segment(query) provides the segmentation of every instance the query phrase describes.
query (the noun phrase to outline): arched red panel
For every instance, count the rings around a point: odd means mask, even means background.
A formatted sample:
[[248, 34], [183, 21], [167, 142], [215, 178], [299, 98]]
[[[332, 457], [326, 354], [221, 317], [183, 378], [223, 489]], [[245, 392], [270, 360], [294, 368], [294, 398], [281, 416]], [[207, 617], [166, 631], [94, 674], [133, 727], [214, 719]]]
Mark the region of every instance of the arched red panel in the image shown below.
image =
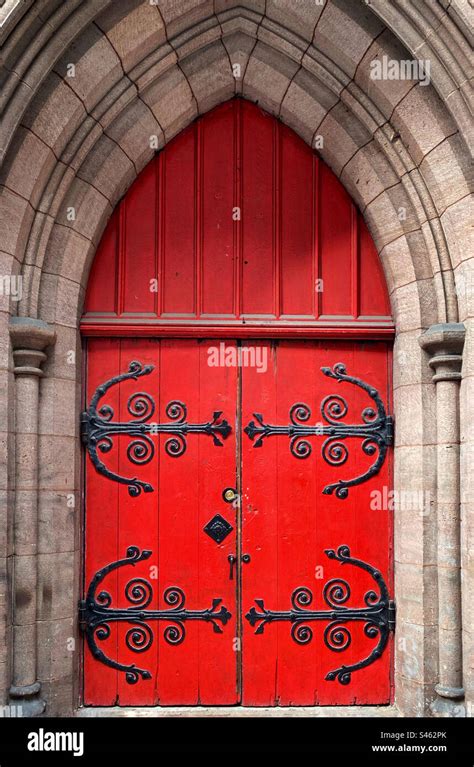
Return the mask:
[[340, 182], [326, 165], [294, 132], [249, 102], [237, 98], [214, 109], [180, 134], [145, 168], [115, 210], [99, 245], [90, 276], [81, 328], [88, 334], [138, 334], [208, 332], [210, 327], [220, 329], [223, 334], [255, 334], [271, 328], [283, 333], [337, 334], [381, 337], [393, 333], [388, 294], [378, 255], [362, 217]]

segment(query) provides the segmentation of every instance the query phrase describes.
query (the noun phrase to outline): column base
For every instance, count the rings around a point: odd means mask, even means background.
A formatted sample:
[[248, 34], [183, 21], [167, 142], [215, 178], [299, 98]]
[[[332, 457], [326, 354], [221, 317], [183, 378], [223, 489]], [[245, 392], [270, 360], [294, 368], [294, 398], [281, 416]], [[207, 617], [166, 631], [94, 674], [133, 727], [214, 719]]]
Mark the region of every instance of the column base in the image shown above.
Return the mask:
[[44, 712], [46, 705], [45, 701], [39, 697], [41, 686], [39, 682], [35, 682], [34, 684], [25, 686], [11, 686], [9, 691], [10, 705], [15, 707], [18, 712], [15, 716], [28, 717], [35, 717], [40, 715]]
[[462, 718], [466, 717], [466, 708], [464, 702], [464, 688], [445, 687], [441, 685], [436, 685], [435, 690], [438, 696], [430, 705], [430, 711], [433, 717], [437, 717], [441, 718], [446, 717], [452, 718], [453, 717]]

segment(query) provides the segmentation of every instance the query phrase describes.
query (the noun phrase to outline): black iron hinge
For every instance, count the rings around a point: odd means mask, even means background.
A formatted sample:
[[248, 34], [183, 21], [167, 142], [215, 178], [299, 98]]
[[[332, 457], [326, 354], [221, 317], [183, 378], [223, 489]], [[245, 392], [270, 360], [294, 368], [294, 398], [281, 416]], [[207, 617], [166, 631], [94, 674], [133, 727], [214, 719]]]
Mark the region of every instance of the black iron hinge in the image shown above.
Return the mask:
[[396, 619], [396, 604], [394, 600], [390, 600], [388, 610], [388, 627], [390, 631], [395, 631]]
[[394, 436], [394, 420], [392, 416], [387, 416], [386, 419], [386, 429], [387, 441], [387, 445], [391, 446], [393, 444]]
[[80, 418], [80, 432], [81, 440], [82, 444], [87, 445], [89, 441], [89, 436], [90, 424], [88, 414], [86, 411], [82, 411]]
[[86, 600], [79, 600], [78, 607], [79, 605], [79, 628], [81, 632], [85, 631], [87, 627], [86, 614]]

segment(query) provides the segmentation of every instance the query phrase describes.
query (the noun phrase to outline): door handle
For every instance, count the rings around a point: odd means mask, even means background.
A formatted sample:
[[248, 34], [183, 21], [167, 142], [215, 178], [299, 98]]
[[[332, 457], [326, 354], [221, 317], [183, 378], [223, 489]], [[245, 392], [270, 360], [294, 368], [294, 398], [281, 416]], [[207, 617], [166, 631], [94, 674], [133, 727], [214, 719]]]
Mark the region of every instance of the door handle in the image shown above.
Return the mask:
[[235, 556], [229, 553], [228, 557], [228, 561], [230, 564], [230, 572], [229, 579], [233, 581], [233, 568], [236, 562], [237, 561]]
[[233, 503], [238, 497], [238, 493], [236, 489], [232, 487], [227, 487], [223, 490], [222, 494], [223, 500], [227, 503]]
[[[228, 554], [228, 561], [230, 564], [230, 577], [229, 575], [230, 580], [233, 580], [233, 568], [237, 561], [237, 557], [232, 554]], [[250, 562], [252, 557], [248, 554], [244, 554], [242, 555], [241, 556], [241, 561], [246, 564]]]

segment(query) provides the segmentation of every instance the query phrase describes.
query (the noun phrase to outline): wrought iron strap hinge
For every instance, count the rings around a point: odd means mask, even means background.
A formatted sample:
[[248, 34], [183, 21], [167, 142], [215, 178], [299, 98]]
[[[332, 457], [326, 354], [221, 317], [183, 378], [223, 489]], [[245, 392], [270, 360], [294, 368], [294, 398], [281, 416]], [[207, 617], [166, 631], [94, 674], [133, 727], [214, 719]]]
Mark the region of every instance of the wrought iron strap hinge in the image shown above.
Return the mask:
[[166, 453], [172, 457], [180, 457], [187, 449], [186, 437], [190, 434], [204, 434], [210, 436], [215, 446], [221, 446], [232, 430], [228, 421], [221, 419], [222, 411], [213, 411], [212, 420], [202, 423], [192, 423], [187, 421], [187, 407], [182, 401], [174, 400], [167, 404], [165, 411], [169, 421], [164, 423], [150, 421], [155, 411], [155, 401], [148, 392], [137, 392], [128, 397], [127, 410], [134, 420], [121, 422], [113, 421], [114, 411], [110, 405], [104, 404], [98, 407], [100, 401], [110, 388], [124, 381], [131, 379], [135, 380], [152, 372], [155, 366], [132, 361], [127, 372], [110, 379], [97, 388], [86, 411], [81, 414], [81, 436], [96, 471], [109, 479], [127, 485], [130, 496], [137, 496], [142, 492], [152, 492], [154, 486], [135, 477], [125, 477], [110, 470], [98, 456], [98, 451], [105, 454], [113, 448], [113, 437], [123, 435], [133, 438], [126, 450], [128, 460], [134, 465], [146, 465], [153, 459], [155, 452], [155, 445], [151, 436], [159, 434], [170, 434], [164, 445]]
[[328, 395], [322, 401], [320, 407], [322, 421], [314, 424], [308, 424], [311, 417], [311, 410], [307, 404], [299, 402], [291, 406], [289, 414], [290, 423], [281, 425], [268, 424], [261, 413], [253, 413], [255, 421], [250, 421], [244, 430], [247, 435], [254, 443], [254, 447], [261, 447], [266, 438], [277, 435], [287, 435], [290, 439], [290, 451], [295, 458], [306, 459], [312, 452], [312, 444], [307, 438], [311, 436], [326, 436], [321, 448], [322, 458], [332, 466], [342, 466], [348, 460], [349, 450], [344, 441], [350, 438], [362, 439], [362, 451], [369, 456], [375, 456], [375, 461], [362, 475], [347, 479], [342, 479], [325, 487], [322, 493], [335, 495], [341, 499], [347, 498], [350, 487], [362, 484], [380, 471], [384, 463], [388, 447], [393, 443], [393, 418], [387, 415], [384, 404], [377, 389], [363, 381], [347, 374], [344, 363], [338, 363], [332, 368], [326, 367], [320, 368], [324, 375], [334, 379], [339, 383], [347, 382], [365, 391], [373, 402], [374, 407], [366, 407], [361, 414], [361, 423], [349, 424], [342, 421], [349, 409], [347, 400], [337, 394]]
[[382, 655], [388, 641], [389, 633], [395, 628], [395, 604], [389, 597], [388, 588], [380, 571], [367, 563], [351, 556], [349, 547], [343, 544], [336, 551], [331, 549], [324, 551], [329, 558], [339, 561], [342, 565], [350, 564], [369, 573], [378, 587], [378, 591], [370, 590], [364, 595], [364, 606], [350, 607], [346, 605], [352, 595], [349, 583], [345, 580], [338, 578], [330, 579], [323, 587], [323, 598], [329, 609], [312, 610], [313, 592], [305, 586], [297, 587], [291, 596], [291, 610], [276, 611], [265, 608], [264, 599], [254, 599], [255, 603], [259, 609], [252, 607], [245, 617], [255, 630], [254, 634], [263, 634], [266, 624], [287, 620], [291, 625], [290, 633], [293, 640], [300, 645], [308, 644], [313, 639], [313, 630], [309, 624], [314, 621], [323, 621], [327, 623], [323, 636], [326, 647], [335, 652], [342, 652], [350, 646], [352, 638], [349, 626], [353, 622], [363, 623], [363, 632], [367, 638], [378, 640], [376, 645], [366, 657], [355, 663], [341, 666], [329, 672], [325, 680], [332, 681], [336, 679], [345, 686], [350, 683], [352, 673], [370, 665]]
[[126, 565], [132, 565], [149, 558], [152, 553], [149, 549], [141, 551], [137, 546], [130, 546], [127, 550], [126, 557], [111, 563], [98, 571], [90, 582], [85, 599], [79, 602], [79, 625], [86, 638], [90, 651], [95, 659], [112, 668], [125, 673], [126, 681], [130, 684], [134, 684], [140, 679], [151, 679], [151, 674], [148, 670], [139, 668], [135, 664], [127, 665], [108, 657], [98, 645], [96, 641], [104, 641], [111, 635], [111, 623], [125, 623], [131, 626], [125, 636], [125, 643], [128, 649], [137, 653], [145, 652], [153, 645], [154, 635], [148, 622], [155, 621], [164, 621], [170, 624], [165, 627], [163, 637], [169, 645], [180, 645], [185, 640], [185, 630], [184, 623], [188, 621], [203, 621], [211, 624], [214, 632], [220, 634], [224, 633], [220, 625], [225, 626], [232, 616], [220, 598], [213, 598], [211, 607], [199, 610], [191, 610], [185, 607], [186, 596], [181, 588], [174, 586], [164, 589], [163, 600], [166, 607], [160, 610], [146, 609], [153, 600], [153, 590], [149, 581], [142, 577], [134, 578], [127, 583], [124, 590], [126, 600], [132, 605], [128, 607], [112, 607], [112, 596], [107, 590], [96, 591], [109, 573]]

